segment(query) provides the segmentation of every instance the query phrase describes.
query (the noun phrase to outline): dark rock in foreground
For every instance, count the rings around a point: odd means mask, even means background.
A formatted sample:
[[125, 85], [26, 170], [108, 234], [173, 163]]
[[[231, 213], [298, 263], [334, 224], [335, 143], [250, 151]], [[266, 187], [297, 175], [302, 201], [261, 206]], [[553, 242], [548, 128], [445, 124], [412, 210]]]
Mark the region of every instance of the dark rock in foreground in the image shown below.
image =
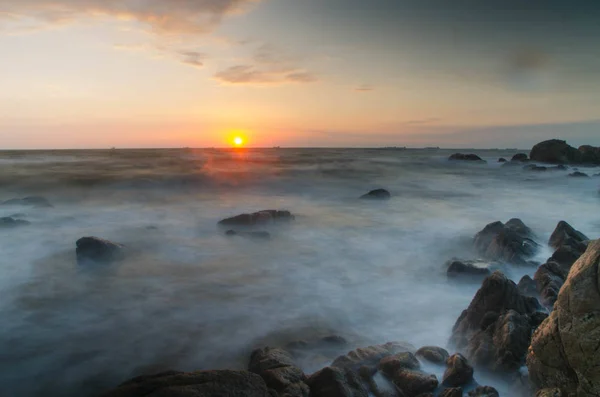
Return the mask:
[[406, 369], [397, 370], [392, 378], [393, 383], [398, 387], [405, 396], [418, 396], [434, 392], [437, 388], [439, 384], [436, 376], [432, 374], [427, 374], [421, 371]]
[[30, 223], [29, 221], [18, 219], [16, 219], [12, 217], [4, 217], [0, 218], [0, 229], [6, 229], [29, 225]]
[[270, 233], [265, 231], [253, 231], [249, 232], [243, 231], [239, 232], [234, 230], [228, 230], [225, 234], [230, 237], [236, 236], [257, 240], [269, 240], [271, 237]]
[[448, 351], [440, 347], [432, 346], [424, 346], [418, 350], [415, 354], [418, 357], [426, 361], [436, 364], [442, 365], [446, 363], [446, 361], [449, 357]]
[[572, 267], [567, 279], [560, 291], [552, 313], [538, 328], [533, 336], [527, 360], [531, 381], [540, 389], [559, 388], [566, 396], [590, 397], [600, 395], [600, 368], [598, 359], [600, 335], [600, 281], [598, 275], [600, 271], [600, 239], [589, 244], [586, 251]]
[[570, 177], [581, 177], [588, 178], [589, 176], [585, 173], [578, 171], [577, 171], [567, 175]]
[[450, 342], [462, 352], [476, 365], [495, 371], [511, 371], [518, 368], [524, 361], [530, 335], [532, 330], [538, 324], [536, 313], [541, 308], [535, 298], [522, 296], [516, 284], [499, 272], [496, 272], [486, 278], [467, 309], [461, 314], [453, 328]]
[[490, 224], [474, 236], [474, 245], [479, 254], [490, 260], [499, 261], [504, 261], [515, 264], [524, 265], [528, 264], [527, 259], [535, 254], [540, 247], [533, 239], [533, 232], [519, 219], [513, 219], [504, 224], [498, 221]]
[[480, 263], [482, 262], [471, 261], [467, 261], [453, 260], [448, 263], [447, 272], [447, 278], [459, 278], [468, 280], [472, 280], [481, 281], [492, 273], [490, 269], [486, 267], [477, 266], [476, 263]]
[[470, 397], [499, 397], [499, 394], [497, 390], [492, 387], [486, 386], [480, 386], [475, 389], [469, 392], [468, 395]]
[[107, 263], [122, 259], [124, 255], [124, 246], [113, 242], [96, 237], [83, 237], [76, 242], [76, 252], [78, 263], [93, 262], [102, 262]]
[[48, 208], [53, 207], [47, 199], [43, 197], [39, 196], [30, 196], [24, 198], [18, 199], [16, 198], [5, 201], [0, 205], [15, 205], [28, 206], [38, 208]]
[[168, 372], [156, 375], [135, 378], [121, 385], [112, 391], [105, 394], [101, 397], [147, 397], [151, 396], [176, 397], [214, 397], [218, 396], [241, 397], [273, 397], [262, 378], [255, 374], [244, 371], [233, 371], [224, 370], [220, 371], [201, 371], [188, 373], [178, 372]]
[[572, 240], [579, 243], [589, 240], [585, 235], [572, 227], [571, 225], [564, 221], [560, 221], [551, 236], [549, 240], [549, 245], [554, 248], [557, 249], [566, 244], [573, 244], [568, 241]]
[[511, 161], [516, 162], [525, 162], [529, 160], [527, 154], [523, 153], [517, 153], [512, 157]]
[[524, 275], [521, 279], [517, 285], [520, 293], [524, 296], [537, 297], [538, 295], [537, 287], [536, 282], [528, 275]]
[[305, 384], [306, 376], [302, 370], [294, 364], [292, 356], [284, 350], [266, 347], [252, 352], [248, 370], [260, 376], [265, 382], [268, 387], [276, 391], [280, 396], [293, 397], [307, 397], [310, 392], [308, 386]]
[[448, 160], [453, 161], [470, 161], [485, 162], [484, 160], [477, 155], [473, 154], [469, 154], [455, 153], [450, 156]]
[[369, 393], [357, 373], [349, 369], [345, 369], [332, 367], [327, 367], [311, 375], [306, 382], [310, 389], [310, 397], [368, 397]]
[[415, 352], [416, 348], [410, 344], [401, 342], [390, 342], [382, 345], [377, 345], [359, 348], [339, 357], [332, 363], [332, 367], [352, 369], [356, 371], [362, 366], [375, 366], [385, 357], [399, 353], [410, 352]]
[[444, 374], [442, 384], [448, 387], [457, 387], [466, 385], [473, 381], [473, 375], [474, 371], [472, 366], [470, 366], [466, 358], [460, 354], [455, 354], [447, 359], [447, 368]]
[[551, 310], [558, 296], [560, 289], [564, 283], [564, 282], [568, 273], [563, 270], [561, 266], [554, 262], [550, 261], [539, 267], [534, 276], [534, 278], [540, 298], [540, 302], [547, 308]]
[[459, 387], [457, 388], [447, 388], [442, 391], [439, 395], [439, 397], [463, 397], [463, 389]]
[[243, 226], [247, 227], [268, 225], [275, 223], [286, 223], [296, 219], [289, 211], [269, 210], [263, 210], [255, 213], [238, 215], [233, 217], [221, 220], [218, 224], [224, 226]]
[[391, 198], [391, 196], [390, 192], [384, 189], [377, 189], [371, 191], [364, 195], [360, 197], [361, 199], [382, 200], [387, 200]]
[[563, 140], [554, 139], [541, 142], [535, 145], [532, 149], [530, 155], [531, 160], [555, 164], [576, 164], [581, 163], [583, 159], [583, 155], [580, 151], [569, 145]]

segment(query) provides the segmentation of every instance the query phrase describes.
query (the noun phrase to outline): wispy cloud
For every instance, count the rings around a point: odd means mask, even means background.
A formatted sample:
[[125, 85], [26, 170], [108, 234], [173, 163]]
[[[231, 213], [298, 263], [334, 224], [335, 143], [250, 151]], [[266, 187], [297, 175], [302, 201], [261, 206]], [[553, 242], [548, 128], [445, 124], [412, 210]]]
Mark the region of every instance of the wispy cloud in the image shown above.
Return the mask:
[[262, 0], [116, 0], [15, 0], [0, 0], [0, 19], [16, 21], [21, 20], [33, 21], [40, 26], [50, 26], [56, 24], [63, 24], [87, 18], [102, 18], [110, 17], [125, 21], [135, 21], [147, 25], [152, 32], [159, 34], [200, 34], [212, 31], [221, 21], [225, 16], [246, 11], [254, 3]]
[[214, 76], [216, 80], [224, 84], [267, 85], [271, 85], [291, 83], [311, 83], [319, 80], [314, 74], [301, 67], [297, 66], [299, 60], [270, 45], [263, 44], [256, 49], [250, 59], [246, 62], [241, 64], [237, 64], [218, 71]]
[[438, 122], [442, 120], [441, 118], [431, 117], [430, 118], [418, 119], [406, 121], [404, 124], [407, 125], [418, 125], [429, 124]]
[[373, 91], [376, 89], [372, 86], [367, 84], [363, 84], [354, 88], [354, 91], [359, 92], [368, 92]]
[[149, 54], [154, 57], [161, 58], [172, 58], [184, 64], [198, 68], [203, 67], [205, 60], [209, 57], [204, 52], [186, 49], [183, 50], [162, 45], [153, 45], [145, 43], [140, 43], [136, 44], [116, 44], [112, 47], [117, 50], [137, 52], [143, 52]]

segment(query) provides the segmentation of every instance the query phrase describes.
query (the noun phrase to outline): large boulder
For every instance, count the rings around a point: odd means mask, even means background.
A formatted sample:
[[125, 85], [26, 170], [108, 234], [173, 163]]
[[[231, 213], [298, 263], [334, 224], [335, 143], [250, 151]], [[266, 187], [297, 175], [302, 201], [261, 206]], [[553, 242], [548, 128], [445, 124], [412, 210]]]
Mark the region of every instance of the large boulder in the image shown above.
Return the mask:
[[257, 349], [252, 352], [248, 368], [248, 370], [262, 377], [268, 387], [276, 391], [279, 396], [294, 397], [308, 397], [309, 393], [309, 389], [305, 382], [307, 377], [302, 370], [296, 366], [291, 355], [284, 350], [266, 347], [265, 348]]
[[581, 145], [578, 149], [582, 154], [582, 162], [588, 164], [600, 164], [600, 147], [596, 147], [589, 145]]
[[481, 162], [485, 162], [484, 160], [477, 155], [473, 154], [472, 154], [455, 153], [450, 156], [448, 160], [453, 161], [468, 161]]
[[577, 230], [572, 227], [571, 225], [564, 221], [560, 221], [551, 236], [549, 240], [549, 245], [554, 248], [557, 249], [566, 244], [582, 243], [589, 240], [584, 234]]
[[581, 163], [583, 159], [583, 155], [579, 150], [569, 145], [563, 140], [554, 139], [541, 142], [535, 145], [532, 149], [530, 155], [531, 160], [536, 161], [555, 164], [576, 164]]
[[76, 253], [77, 259], [80, 264], [88, 262], [102, 262], [107, 263], [122, 259], [124, 256], [124, 246], [113, 242], [96, 237], [84, 237], [76, 241]]
[[590, 243], [586, 251], [572, 267], [566, 281], [560, 291], [552, 313], [538, 328], [533, 336], [527, 359], [527, 363], [531, 380], [540, 389], [560, 388], [567, 396], [590, 397], [600, 395], [600, 369], [599, 360], [600, 322], [600, 239]]
[[377, 345], [359, 348], [335, 359], [331, 366], [336, 368], [349, 369], [356, 371], [363, 366], [376, 366], [384, 357], [391, 356], [398, 353], [410, 352], [413, 353], [417, 350], [415, 347], [407, 343], [401, 342], [390, 342], [382, 345]]
[[188, 373], [178, 372], [168, 372], [152, 376], [147, 376], [135, 378], [121, 385], [115, 389], [103, 395], [103, 397], [147, 397], [151, 396], [178, 397], [210, 397], [219, 396], [242, 397], [272, 397], [263, 379], [258, 375], [244, 371], [224, 371], [201, 371]]
[[272, 210], [264, 210], [249, 214], [242, 214], [221, 220], [218, 224], [222, 226], [243, 226], [248, 227], [269, 225], [275, 223], [288, 223], [296, 218], [288, 211]]
[[37, 208], [48, 208], [53, 207], [51, 203], [45, 198], [40, 196], [28, 196], [30, 197], [12, 199], [2, 202], [1, 205], [16, 205], [32, 207]]
[[391, 196], [390, 192], [384, 189], [377, 189], [369, 192], [360, 197], [361, 199], [378, 200], [388, 200], [392, 197]]
[[423, 346], [415, 353], [416, 357], [434, 364], [442, 365], [446, 363], [446, 361], [449, 357], [448, 351], [440, 347], [432, 346]]
[[523, 363], [529, 339], [523, 348], [522, 336], [526, 334], [528, 338], [533, 328], [539, 324], [537, 313], [541, 308], [536, 298], [521, 295], [516, 284], [499, 272], [496, 272], [486, 278], [467, 309], [463, 311], [453, 327], [450, 343], [466, 356], [470, 360], [477, 364], [492, 370], [503, 371], [511, 371], [516, 369], [518, 363]]
[[385, 374], [389, 377], [393, 377], [395, 372], [401, 369], [407, 369], [416, 370], [420, 369], [420, 364], [418, 360], [415, 355], [409, 352], [403, 352], [405, 353], [400, 353], [390, 356], [384, 357], [379, 363], [378, 368]]
[[406, 369], [400, 369], [393, 375], [392, 380], [394, 384], [398, 387], [404, 396], [409, 397], [416, 397], [427, 393], [431, 393], [435, 391], [439, 384], [436, 376], [432, 374], [428, 374], [421, 371]]
[[446, 371], [444, 372], [442, 384], [448, 387], [458, 387], [467, 385], [473, 381], [473, 375], [474, 371], [472, 366], [468, 362], [466, 358], [460, 354], [454, 354], [453, 356], [449, 357], [446, 363], [447, 367]]
[[361, 379], [355, 371], [347, 369], [331, 367], [327, 367], [308, 377], [306, 382], [310, 389], [310, 397], [368, 397], [369, 393], [367, 389], [363, 384]]
[[523, 296], [538, 297], [539, 295], [537, 289], [537, 283], [528, 275], [524, 275], [521, 279], [517, 285], [519, 291]]
[[476, 234], [474, 238], [474, 246], [479, 254], [490, 260], [499, 261], [504, 261], [515, 264], [524, 265], [528, 265], [528, 259], [532, 257], [538, 250], [539, 246], [533, 239], [533, 232], [519, 219], [513, 219], [504, 224], [499, 221], [488, 224], [485, 228]]

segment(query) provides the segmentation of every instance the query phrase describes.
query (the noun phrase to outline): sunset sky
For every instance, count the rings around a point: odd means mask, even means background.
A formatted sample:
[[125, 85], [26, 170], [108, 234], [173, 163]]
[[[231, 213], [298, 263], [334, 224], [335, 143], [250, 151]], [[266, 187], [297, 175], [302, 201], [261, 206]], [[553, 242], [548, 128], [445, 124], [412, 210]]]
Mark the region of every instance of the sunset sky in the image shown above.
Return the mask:
[[576, 146], [585, 143], [600, 145], [600, 1], [551, 0], [179, 0], [0, 0], [0, 148], [210, 147], [227, 145], [231, 134], [245, 135], [249, 146], [366, 146], [529, 147], [540, 140], [559, 137]]

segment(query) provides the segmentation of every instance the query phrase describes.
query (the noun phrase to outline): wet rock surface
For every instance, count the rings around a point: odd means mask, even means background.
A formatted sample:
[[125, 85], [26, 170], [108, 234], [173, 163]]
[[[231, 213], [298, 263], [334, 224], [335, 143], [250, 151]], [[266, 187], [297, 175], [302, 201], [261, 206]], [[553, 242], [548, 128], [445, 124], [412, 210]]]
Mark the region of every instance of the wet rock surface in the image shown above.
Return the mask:
[[491, 223], [475, 235], [473, 243], [478, 253], [487, 259], [495, 261], [505, 261], [509, 263], [521, 265], [528, 265], [528, 260], [539, 250], [539, 245], [533, 239], [534, 236], [531, 230], [519, 219], [513, 218], [505, 224], [499, 221]]
[[358, 374], [354, 371], [348, 369], [332, 367], [327, 367], [311, 375], [306, 382], [310, 389], [310, 395], [313, 397], [368, 397], [369, 393]]
[[473, 376], [474, 370], [465, 357], [460, 354], [454, 354], [446, 360], [447, 368], [445, 372], [444, 372], [442, 384], [448, 387], [458, 387], [466, 385], [473, 381]]
[[432, 346], [423, 346], [414, 354], [419, 358], [428, 362], [440, 365], [444, 365], [449, 357], [448, 351], [440, 347]]
[[382, 345], [377, 345], [359, 348], [335, 359], [331, 366], [338, 368], [345, 368], [352, 369], [356, 371], [362, 366], [375, 366], [384, 358], [399, 353], [411, 352], [412, 353], [416, 351], [416, 348], [410, 344], [405, 342], [390, 342]]
[[124, 246], [113, 242], [96, 237], [84, 237], [76, 241], [76, 254], [78, 263], [82, 264], [91, 262], [100, 263], [108, 263], [122, 259], [124, 256]]
[[252, 352], [248, 368], [248, 370], [260, 376], [265, 382], [268, 387], [276, 391], [279, 396], [296, 397], [303, 397], [309, 395], [309, 389], [305, 382], [307, 377], [302, 370], [296, 366], [291, 354], [282, 349], [265, 347], [266, 348], [257, 349]]
[[489, 264], [483, 262], [464, 260], [458, 260], [454, 259], [446, 263], [447, 269], [446, 273], [448, 278], [453, 279], [458, 279], [472, 281], [480, 281], [491, 274], [492, 272], [489, 267]]
[[534, 161], [557, 164], [574, 164], [581, 163], [583, 159], [583, 154], [575, 148], [570, 146], [563, 140], [553, 139], [538, 143], [531, 149], [530, 158]]
[[589, 240], [587, 236], [572, 227], [571, 225], [564, 221], [560, 221], [550, 237], [548, 244], [553, 248], [557, 249], [564, 245], [571, 245], [584, 242]]
[[391, 193], [388, 191], [384, 189], [377, 189], [369, 192], [361, 196], [360, 199], [375, 200], [389, 200], [391, 197]]
[[295, 218], [289, 211], [271, 210], [264, 210], [249, 214], [242, 214], [221, 220], [218, 224], [222, 226], [230, 226], [247, 227], [262, 226], [277, 223], [288, 223], [294, 220]]
[[468, 395], [470, 397], [499, 397], [499, 393], [498, 392], [495, 388], [487, 386], [480, 386], [475, 389], [469, 392]]

